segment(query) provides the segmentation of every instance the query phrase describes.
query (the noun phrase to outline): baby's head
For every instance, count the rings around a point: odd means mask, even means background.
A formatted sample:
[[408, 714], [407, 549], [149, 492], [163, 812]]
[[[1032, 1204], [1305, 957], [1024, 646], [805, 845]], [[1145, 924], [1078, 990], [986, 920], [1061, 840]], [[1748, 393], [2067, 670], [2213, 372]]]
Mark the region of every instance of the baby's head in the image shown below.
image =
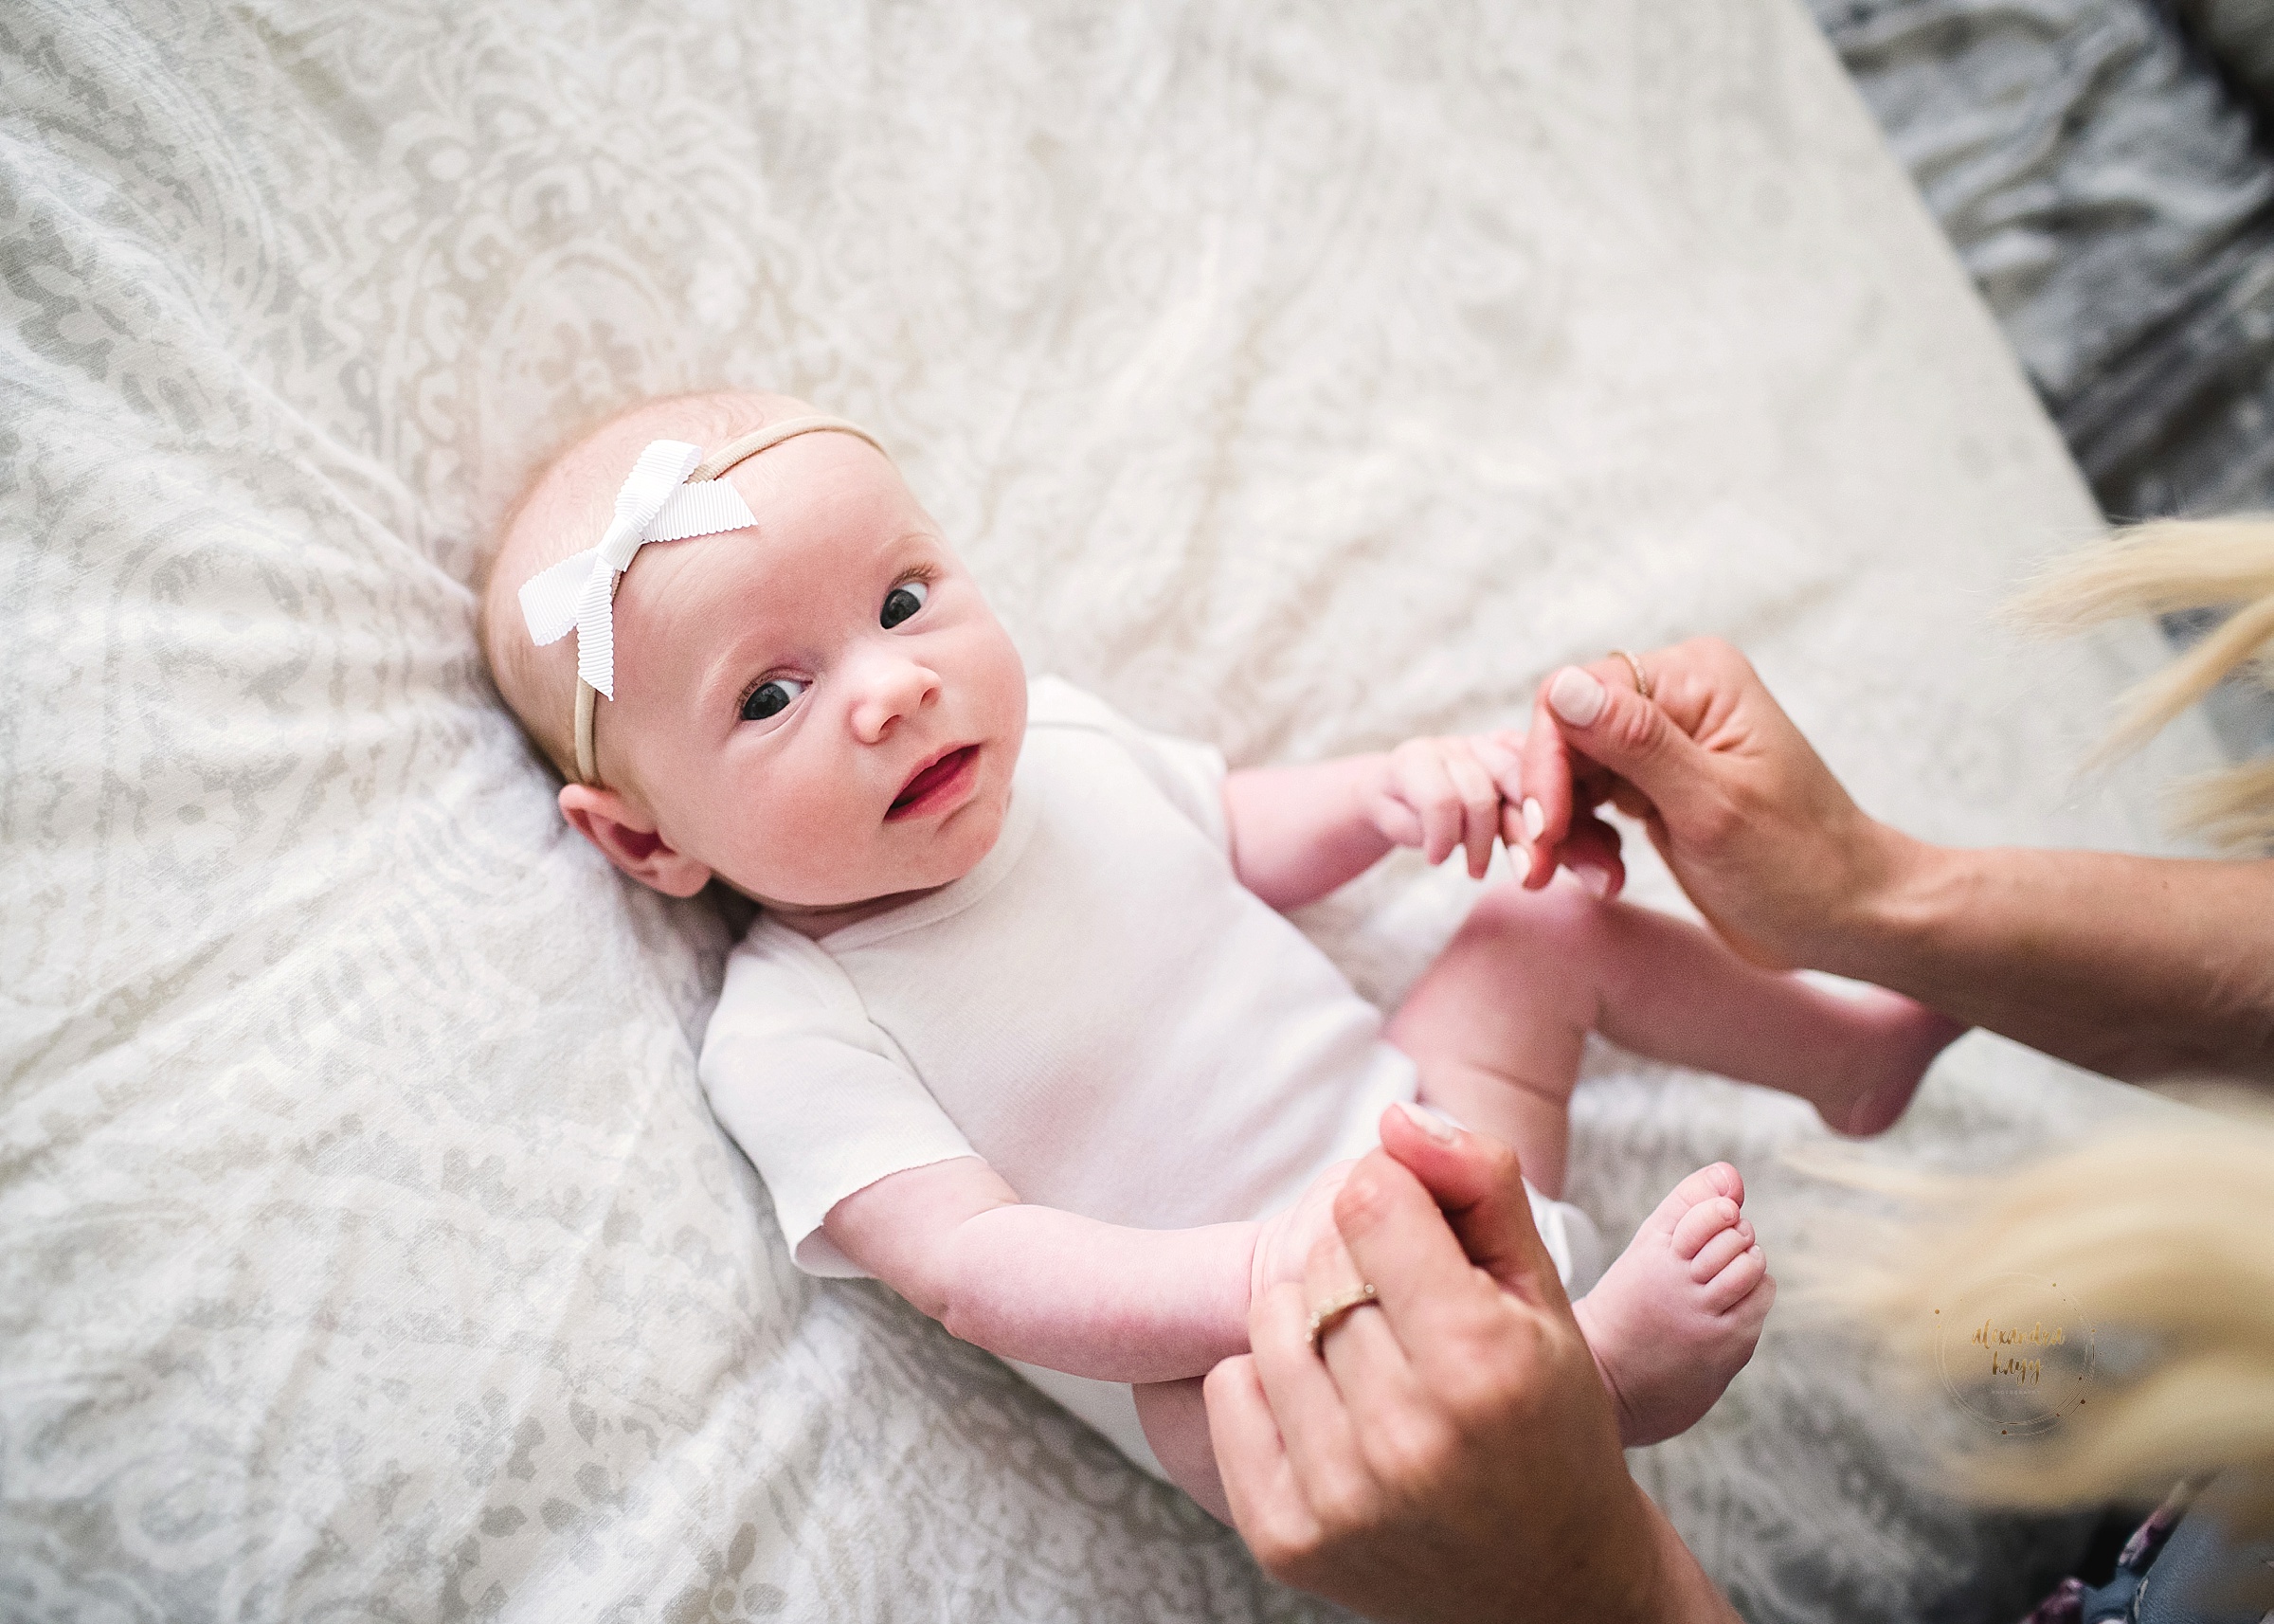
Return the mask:
[[624, 873], [670, 895], [693, 895], [714, 875], [765, 905], [822, 910], [943, 885], [969, 871], [996, 842], [1024, 731], [1026, 686], [1020, 658], [966, 570], [884, 455], [852, 432], [811, 431], [771, 445], [724, 472], [756, 525], [640, 548], [613, 600], [614, 698], [594, 698], [590, 783], [576, 774], [577, 634], [538, 647], [517, 595], [532, 576], [601, 541], [627, 476], [651, 442], [678, 440], [711, 451], [814, 407], [783, 396], [719, 392], [645, 402], [586, 436], [546, 467], [509, 518], [481, 607], [481, 640], [501, 695], [564, 776], [562, 813]]

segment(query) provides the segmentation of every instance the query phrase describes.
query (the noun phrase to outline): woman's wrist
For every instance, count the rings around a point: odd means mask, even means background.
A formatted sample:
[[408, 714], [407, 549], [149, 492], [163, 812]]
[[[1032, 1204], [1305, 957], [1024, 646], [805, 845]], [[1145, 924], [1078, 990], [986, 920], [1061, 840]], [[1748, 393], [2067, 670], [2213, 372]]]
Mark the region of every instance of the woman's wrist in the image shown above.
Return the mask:
[[[1610, 1624], [1730, 1624], [1739, 1617], [1661, 1510], [1630, 1477], [1626, 1482], [1632, 1500], [1624, 1552], [1608, 1543], [1597, 1547], [1597, 1555], [1615, 1555], [1617, 1560], [1568, 1585], [1571, 1605], [1560, 1610], [1567, 1616], [1582, 1615]], [[1525, 1618], [1541, 1616], [1529, 1604], [1521, 1604], [1513, 1615]]]
[[1923, 955], [1928, 958], [1963, 886], [1964, 851], [1935, 846], [1865, 816], [1860, 835], [1851, 842], [1851, 860], [1832, 907], [1823, 911], [1794, 956], [1801, 966], [1895, 987], [1910, 977]]
[[1638, 1624], [1737, 1624], [1739, 1614], [1705, 1573], [1692, 1553], [1656, 1506], [1645, 1498], [1645, 1505], [1653, 1527], [1655, 1585], [1641, 1609], [1633, 1615]]

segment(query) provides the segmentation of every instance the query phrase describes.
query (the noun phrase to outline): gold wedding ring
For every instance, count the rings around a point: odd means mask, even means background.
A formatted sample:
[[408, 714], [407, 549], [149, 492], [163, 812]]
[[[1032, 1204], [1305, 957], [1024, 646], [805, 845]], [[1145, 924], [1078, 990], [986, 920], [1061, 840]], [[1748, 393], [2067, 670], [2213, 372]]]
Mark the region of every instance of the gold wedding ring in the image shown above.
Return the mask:
[[1357, 1308], [1370, 1305], [1379, 1306], [1377, 1288], [1370, 1282], [1313, 1308], [1308, 1320], [1308, 1343], [1313, 1355], [1323, 1356], [1324, 1337]]
[[1647, 700], [1652, 698], [1652, 686], [1646, 669], [1638, 657], [1626, 649], [1612, 649], [1611, 653], [1623, 659], [1632, 671], [1637, 693]]

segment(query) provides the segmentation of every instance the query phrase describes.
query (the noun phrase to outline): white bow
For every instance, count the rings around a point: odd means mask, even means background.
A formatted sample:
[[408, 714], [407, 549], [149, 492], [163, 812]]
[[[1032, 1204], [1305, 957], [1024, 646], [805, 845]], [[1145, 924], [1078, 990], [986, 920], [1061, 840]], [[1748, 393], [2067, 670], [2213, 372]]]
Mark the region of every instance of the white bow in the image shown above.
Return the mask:
[[540, 646], [551, 644], [573, 628], [578, 632], [578, 673], [584, 682], [612, 700], [614, 668], [612, 603], [616, 581], [645, 543], [684, 539], [755, 525], [754, 515], [733, 486], [724, 478], [687, 483], [685, 478], [702, 458], [699, 446], [659, 439], [643, 450], [617, 496], [614, 517], [598, 546], [573, 555], [531, 578], [518, 592], [532, 639]]

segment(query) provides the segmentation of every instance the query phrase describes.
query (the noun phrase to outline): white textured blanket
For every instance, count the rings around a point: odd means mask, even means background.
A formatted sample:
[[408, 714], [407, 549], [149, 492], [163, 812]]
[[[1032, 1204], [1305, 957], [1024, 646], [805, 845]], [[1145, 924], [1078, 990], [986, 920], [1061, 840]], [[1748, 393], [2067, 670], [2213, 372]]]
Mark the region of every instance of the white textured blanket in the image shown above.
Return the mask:
[[[1710, 629], [1742, 641], [1870, 805], [1930, 836], [2139, 845], [2153, 839], [2144, 790], [2069, 782], [2079, 745], [2150, 637], [2059, 655], [2011, 648], [1990, 615], [2021, 561], [2092, 530], [2090, 508], [1997, 338], [1804, 17], [1781, 0], [1544, 6], [687, 4], [16, 0], [0, 27], [0, 1615], [47, 1618], [1182, 1618], [1308, 1615], [1221, 1531], [1004, 1373], [876, 1290], [795, 1274], [750, 1171], [705, 1113], [692, 1060], [726, 937], [713, 914], [630, 890], [559, 824], [549, 780], [488, 690], [470, 632], [487, 533], [544, 447], [635, 395], [722, 381], [784, 387], [875, 426], [982, 573], [1029, 659], [1250, 762], [1509, 720], [1554, 663]], [[1783, 1330], [1699, 1430], [1637, 1465], [1755, 1619], [1996, 1615], [2066, 1555], [2063, 1526], [1983, 1522], [1897, 1473], [1905, 1426], [1878, 1412], [1850, 1356]], [[1803, 1236], [1822, 1201], [1772, 1158], [1812, 1129], [1792, 1102], [1603, 1057], [1584, 1099], [1577, 1195], [1615, 1232], [1687, 1166], [1736, 1155], [1772, 1246]], [[1940, 1067], [1899, 1143], [1994, 1155], [2124, 1107], [2115, 1091], [1977, 1041]], [[1459, 911], [1464, 885], [1395, 865], [1308, 920], [1373, 994], [1393, 999]]]

